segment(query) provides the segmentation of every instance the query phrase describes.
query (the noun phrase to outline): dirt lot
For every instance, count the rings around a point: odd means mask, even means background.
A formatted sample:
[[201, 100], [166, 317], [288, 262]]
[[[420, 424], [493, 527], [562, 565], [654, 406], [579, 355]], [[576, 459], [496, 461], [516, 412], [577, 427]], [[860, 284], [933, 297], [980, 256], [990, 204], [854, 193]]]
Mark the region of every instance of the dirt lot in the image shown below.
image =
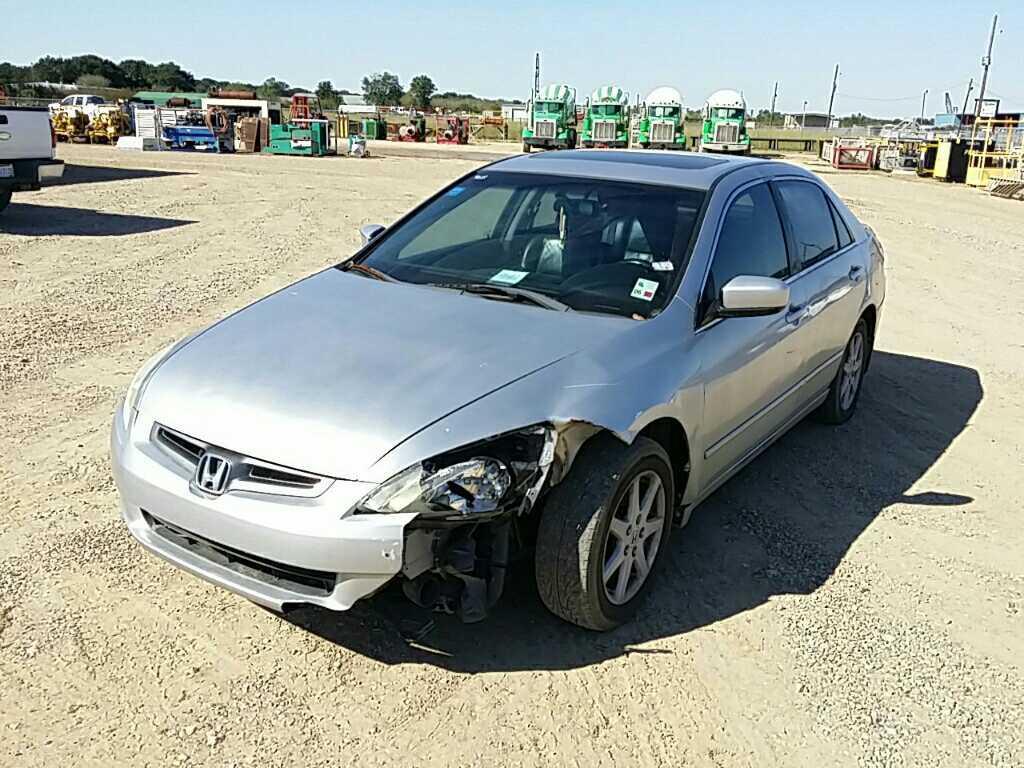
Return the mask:
[[1024, 553], [1020, 510], [1024, 455], [1024, 205], [918, 179], [829, 174], [826, 178], [887, 243], [890, 289], [873, 364], [856, 419], [839, 429], [803, 424], [707, 502], [671, 544], [669, 569], [637, 623], [605, 636], [560, 624], [540, 607], [528, 573], [517, 576], [492, 620], [469, 628], [444, 620], [421, 647], [400, 640], [394, 603], [387, 595], [339, 617], [308, 611], [283, 619], [147, 556], [121, 527], [108, 462], [108, 426], [116, 398], [140, 363], [160, 346], [352, 251], [360, 224], [393, 219], [436, 187], [474, 166], [474, 160], [408, 156], [364, 160], [128, 154], [105, 148], [61, 147], [69, 166], [66, 184], [17, 197], [0, 225], [0, 766], [217, 765], [692, 765], [696, 766], [839, 765], [1024, 765]]

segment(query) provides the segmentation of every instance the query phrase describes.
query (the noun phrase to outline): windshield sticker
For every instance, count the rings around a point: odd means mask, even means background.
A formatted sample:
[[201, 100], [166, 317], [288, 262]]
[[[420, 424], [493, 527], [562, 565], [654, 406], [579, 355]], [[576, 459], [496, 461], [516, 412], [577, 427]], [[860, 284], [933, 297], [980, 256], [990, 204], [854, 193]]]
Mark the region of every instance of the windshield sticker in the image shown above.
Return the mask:
[[653, 270], [658, 271], [665, 271], [665, 272], [674, 270], [674, 265], [672, 261], [656, 261], [651, 264]]
[[508, 285], [513, 285], [519, 283], [530, 273], [526, 271], [503, 269], [491, 277], [487, 282]]
[[645, 301], [652, 301], [659, 286], [658, 281], [647, 280], [640, 277], [637, 281], [631, 293], [631, 297]]
[[457, 186], [450, 189], [447, 193], [447, 197], [455, 197], [459, 195], [465, 191], [465, 187]]

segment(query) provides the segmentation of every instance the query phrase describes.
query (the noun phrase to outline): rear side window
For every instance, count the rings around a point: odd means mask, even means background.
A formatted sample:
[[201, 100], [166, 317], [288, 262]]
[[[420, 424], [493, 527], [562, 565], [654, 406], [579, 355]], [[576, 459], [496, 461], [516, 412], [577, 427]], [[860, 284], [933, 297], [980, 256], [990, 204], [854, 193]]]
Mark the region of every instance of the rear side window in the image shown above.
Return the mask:
[[834, 221], [839, 243], [839, 249], [845, 248], [853, 242], [853, 237], [844, 220], [837, 210], [830, 201], [829, 205]]
[[786, 246], [779, 214], [772, 194], [767, 184], [760, 184], [744, 191], [731, 203], [722, 225], [703, 299], [706, 307], [719, 296], [723, 286], [736, 276], [743, 275], [769, 277], [784, 279], [789, 272]]
[[823, 192], [816, 184], [798, 181], [785, 181], [777, 184], [784, 213], [791, 227], [795, 250], [795, 256], [801, 268], [807, 267], [835, 253], [839, 248], [832, 212]]

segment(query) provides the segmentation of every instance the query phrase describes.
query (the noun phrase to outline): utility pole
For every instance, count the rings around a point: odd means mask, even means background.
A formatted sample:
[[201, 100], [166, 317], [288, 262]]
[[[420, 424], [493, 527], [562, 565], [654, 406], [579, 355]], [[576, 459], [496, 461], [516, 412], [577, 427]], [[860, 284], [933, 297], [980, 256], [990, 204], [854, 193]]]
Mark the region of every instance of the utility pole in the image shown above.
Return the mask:
[[536, 51], [535, 58], [535, 66], [534, 85], [533, 90], [535, 94], [540, 92], [540, 77], [541, 73], [540, 64], [540, 53]]
[[926, 105], [926, 101], [929, 91], [928, 89], [924, 89], [922, 97], [922, 101], [920, 119], [920, 124], [924, 124]]
[[803, 106], [803, 111], [801, 123], [801, 134], [805, 130], [806, 124], [806, 112], [808, 101], [804, 99]]
[[839, 64], [837, 63], [835, 67], [829, 103], [827, 120], [826, 125], [826, 130], [830, 129], [834, 103], [834, 100], [837, 87], [837, 81], [839, 73]]
[[978, 119], [985, 96], [988, 76], [991, 63], [991, 59], [998, 18], [998, 13], [994, 16], [988, 44], [987, 53], [982, 59], [983, 73], [978, 99], [975, 112], [975, 118]]
[[778, 81], [775, 81], [774, 86], [771, 104], [769, 119], [769, 128], [773, 127], [773, 122], [774, 118], [777, 94], [778, 86]]
[[959, 139], [961, 135], [961, 131], [963, 127], [963, 122], [966, 115], [966, 111], [969, 101], [970, 95], [973, 89], [973, 78], [971, 78], [966, 91], [963, 107], [958, 117], [957, 130], [957, 139]]
[[961, 122], [965, 113], [969, 102], [970, 95], [973, 90], [973, 78], [971, 78], [966, 91], [965, 96], [963, 107], [960, 113]]

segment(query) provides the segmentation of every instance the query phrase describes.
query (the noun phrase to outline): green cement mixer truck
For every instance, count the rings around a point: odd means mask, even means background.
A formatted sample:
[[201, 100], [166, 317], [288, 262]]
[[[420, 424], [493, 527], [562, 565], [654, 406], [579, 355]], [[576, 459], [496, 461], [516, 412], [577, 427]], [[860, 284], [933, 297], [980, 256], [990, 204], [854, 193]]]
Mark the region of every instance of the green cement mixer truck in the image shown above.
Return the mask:
[[618, 86], [608, 85], [594, 91], [588, 101], [581, 132], [582, 147], [603, 147], [626, 148], [629, 143], [629, 113], [628, 94]]
[[699, 151], [742, 154], [750, 154], [750, 138], [746, 129], [746, 104], [742, 94], [733, 90], [719, 90], [712, 94], [705, 103], [703, 110], [703, 124]]
[[576, 90], [564, 84], [551, 84], [533, 94], [528, 106], [529, 118], [527, 126], [523, 130], [523, 151], [529, 153], [533, 148], [552, 149], [570, 149], [575, 147], [577, 141]]
[[685, 150], [687, 145], [684, 130], [685, 114], [680, 93], [673, 87], [659, 87], [650, 93], [641, 107], [637, 127], [635, 143], [644, 148]]

